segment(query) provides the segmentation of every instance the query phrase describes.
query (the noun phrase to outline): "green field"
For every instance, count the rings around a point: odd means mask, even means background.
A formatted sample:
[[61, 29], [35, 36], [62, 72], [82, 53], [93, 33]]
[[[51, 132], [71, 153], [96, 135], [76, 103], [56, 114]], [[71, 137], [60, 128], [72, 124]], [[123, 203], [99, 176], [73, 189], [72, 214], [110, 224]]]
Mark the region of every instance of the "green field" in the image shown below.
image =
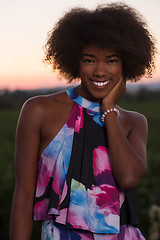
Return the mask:
[[0, 207], [0, 226], [1, 224], [0, 231], [0, 239], [8, 239], [7, 237], [8, 233], [9, 217], [11, 201], [13, 192], [14, 184], [14, 168], [13, 164], [14, 152], [14, 144], [16, 123], [17, 121], [19, 111], [17, 110], [0, 110]]
[[[160, 181], [160, 173], [159, 175], [160, 167], [160, 116], [159, 112], [160, 106], [160, 101], [156, 99], [148, 98], [150, 99], [138, 99], [134, 98], [125, 98], [120, 102], [120, 106], [130, 110], [134, 110], [139, 112], [143, 114], [147, 117], [148, 121], [149, 130], [148, 147], [147, 145], [148, 153], [148, 173], [143, 179], [139, 187], [137, 192], [139, 204], [140, 214], [141, 227], [140, 228], [148, 240], [149, 236], [150, 229], [153, 222], [149, 218], [149, 209], [155, 204], [160, 206], [160, 189], [159, 185]], [[20, 107], [15, 107], [11, 109], [10, 108], [4, 109], [0, 108], [0, 207], [0, 239], [6, 240], [8, 239], [9, 223], [9, 219], [12, 196], [14, 188], [14, 144], [16, 124], [17, 123]], [[37, 236], [36, 229], [33, 235], [33, 239], [40, 239]], [[156, 220], [157, 218], [154, 219], [159, 222], [160, 220]]]

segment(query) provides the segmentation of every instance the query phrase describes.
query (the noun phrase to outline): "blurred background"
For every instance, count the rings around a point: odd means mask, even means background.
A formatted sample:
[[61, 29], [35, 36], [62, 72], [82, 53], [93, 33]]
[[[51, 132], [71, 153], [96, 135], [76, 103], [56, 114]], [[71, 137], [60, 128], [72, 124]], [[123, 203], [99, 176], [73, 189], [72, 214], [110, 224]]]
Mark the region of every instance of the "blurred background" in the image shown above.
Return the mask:
[[[20, 110], [25, 100], [36, 95], [57, 92], [72, 86], [67, 84], [65, 80], [58, 77], [56, 73], [53, 73], [51, 67], [43, 63], [44, 54], [43, 49], [47, 37], [47, 33], [51, 30], [55, 23], [66, 11], [75, 6], [86, 7], [91, 9], [95, 8], [97, 4], [101, 4], [116, 1], [84, 0], [30, 0], [26, 1], [22, 0], [0, 0], [0, 102], [0, 239], [8, 239], [10, 209], [14, 187], [14, 150], [16, 126]], [[127, 91], [125, 95], [121, 100], [119, 104], [120, 106], [130, 110], [137, 111], [143, 114], [147, 117], [149, 126], [149, 134], [147, 150], [148, 150], [148, 173], [143, 179], [137, 190], [140, 220], [141, 224], [140, 229], [148, 240], [160, 240], [160, 176], [159, 172], [160, 168], [160, 116], [159, 112], [160, 106], [160, 54], [158, 53], [156, 59], [156, 70], [151, 79], [142, 79], [139, 83], [127, 84]], [[157, 48], [160, 53], [160, 19], [159, 15], [160, 5], [160, 0], [125, 0], [124, 2], [136, 8], [143, 15], [147, 22], [151, 31], [157, 40]], [[40, 224], [36, 222], [32, 239], [40, 239]]]

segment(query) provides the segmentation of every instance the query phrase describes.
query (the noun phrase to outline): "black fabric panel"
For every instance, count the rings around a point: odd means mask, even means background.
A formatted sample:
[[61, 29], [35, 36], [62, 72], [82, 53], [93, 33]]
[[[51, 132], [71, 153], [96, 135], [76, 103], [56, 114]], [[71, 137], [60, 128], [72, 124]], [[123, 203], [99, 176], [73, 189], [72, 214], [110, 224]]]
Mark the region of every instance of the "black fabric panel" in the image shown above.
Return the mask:
[[120, 225], [127, 224], [129, 224], [135, 226], [139, 225], [138, 212], [137, 204], [136, 189], [130, 189], [126, 191], [126, 197], [124, 203], [122, 205], [120, 212]]

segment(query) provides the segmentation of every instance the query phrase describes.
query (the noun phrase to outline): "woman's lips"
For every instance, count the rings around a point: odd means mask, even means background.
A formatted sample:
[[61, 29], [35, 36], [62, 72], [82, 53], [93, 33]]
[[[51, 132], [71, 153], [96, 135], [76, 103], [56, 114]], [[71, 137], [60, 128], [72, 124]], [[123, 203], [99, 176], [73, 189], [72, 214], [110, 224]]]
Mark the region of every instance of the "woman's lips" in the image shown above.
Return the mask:
[[92, 79], [92, 83], [97, 86], [99, 87], [103, 87], [109, 83], [109, 80], [105, 81], [93, 81]]

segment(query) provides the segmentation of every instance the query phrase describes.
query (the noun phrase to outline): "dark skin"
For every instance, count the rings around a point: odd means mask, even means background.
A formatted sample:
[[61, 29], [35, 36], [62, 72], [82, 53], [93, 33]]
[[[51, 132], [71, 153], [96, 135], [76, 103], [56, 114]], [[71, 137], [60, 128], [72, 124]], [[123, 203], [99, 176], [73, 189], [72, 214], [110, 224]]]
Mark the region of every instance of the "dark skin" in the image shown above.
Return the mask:
[[[62, 92], [55, 95], [41, 96], [33, 98], [27, 101], [23, 107], [17, 127], [15, 159], [16, 177], [16, 187], [12, 206], [10, 240], [30, 240], [32, 231], [32, 224], [33, 204], [35, 189], [37, 167], [37, 163], [40, 155], [46, 147], [57, 134], [66, 121], [73, 107], [73, 103], [66, 93]], [[140, 180], [146, 171], [146, 154], [147, 132], [147, 122], [144, 116], [138, 113], [127, 111], [118, 107], [121, 115], [118, 119], [115, 113], [110, 113], [105, 119], [113, 171], [115, 178], [121, 189], [127, 189], [135, 187], [139, 184]], [[83, 53], [91, 54], [93, 56], [87, 60], [88, 56], [82, 56], [80, 64], [80, 68], [81, 84], [75, 89], [79, 94], [87, 99], [102, 102], [102, 109], [105, 110], [114, 106], [125, 92], [125, 82], [122, 75], [122, 64], [118, 54], [111, 50], [102, 51], [95, 46], [90, 45], [83, 49]], [[96, 85], [99, 80], [107, 85], [100, 87]], [[107, 56], [107, 65], [106, 62], [106, 55]]]

